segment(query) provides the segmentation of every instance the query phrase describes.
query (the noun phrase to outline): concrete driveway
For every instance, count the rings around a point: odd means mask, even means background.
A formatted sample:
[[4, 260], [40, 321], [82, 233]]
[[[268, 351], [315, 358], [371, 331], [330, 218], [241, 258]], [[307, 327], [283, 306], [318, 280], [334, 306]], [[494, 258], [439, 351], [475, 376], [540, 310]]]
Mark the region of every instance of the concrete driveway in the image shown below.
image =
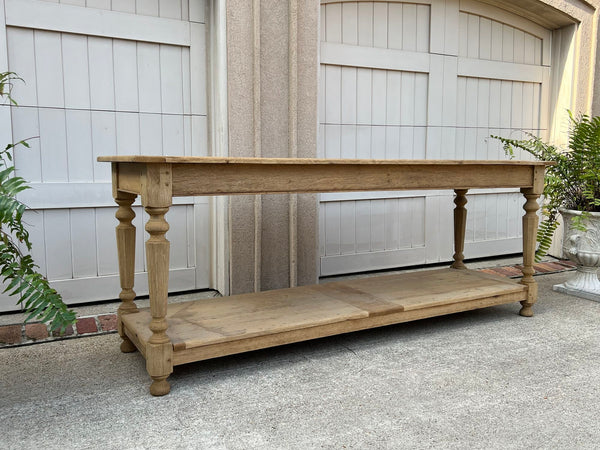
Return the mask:
[[115, 334], [67, 340], [0, 350], [0, 446], [4, 449], [73, 448], [245, 449], [444, 448], [490, 449], [531, 448], [600, 449], [600, 303], [554, 293], [550, 288], [571, 274], [561, 273], [536, 277], [540, 285], [540, 298], [533, 318], [519, 317], [517, 304], [479, 310], [176, 367], [171, 379], [171, 394], [157, 399], [148, 394], [149, 379], [140, 353], [124, 354], [119, 351], [119, 337]]

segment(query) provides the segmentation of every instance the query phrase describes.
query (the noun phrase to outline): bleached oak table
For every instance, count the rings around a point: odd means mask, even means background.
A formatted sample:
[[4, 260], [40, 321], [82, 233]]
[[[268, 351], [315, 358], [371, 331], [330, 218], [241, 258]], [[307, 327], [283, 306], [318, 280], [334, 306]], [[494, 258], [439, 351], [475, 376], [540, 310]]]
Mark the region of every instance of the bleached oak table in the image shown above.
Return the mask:
[[[531, 316], [537, 293], [533, 267], [537, 221], [538, 198], [542, 192], [545, 167], [548, 163], [538, 162], [494, 161], [350, 160], [126, 156], [105, 156], [97, 160], [112, 163], [113, 196], [119, 207], [116, 214], [119, 223], [116, 230], [122, 302], [118, 312], [118, 331], [123, 340], [121, 350], [126, 353], [139, 349], [146, 359], [147, 370], [153, 381], [149, 391], [154, 395], [166, 395], [171, 387], [166, 380], [175, 365], [321, 337], [512, 302], [521, 302], [520, 315]], [[444, 189], [454, 190], [454, 263], [447, 269], [375, 277], [195, 301], [168, 305], [169, 241], [164, 236], [170, 227], [164, 217], [176, 196], [401, 190]], [[463, 263], [467, 191], [474, 188], [520, 188], [525, 198], [523, 224], [523, 278], [519, 281], [468, 270]], [[131, 207], [137, 195], [141, 195], [142, 204], [150, 217], [145, 227], [150, 236], [146, 243], [150, 308], [138, 309], [134, 302], [135, 227], [131, 224], [135, 215]]]

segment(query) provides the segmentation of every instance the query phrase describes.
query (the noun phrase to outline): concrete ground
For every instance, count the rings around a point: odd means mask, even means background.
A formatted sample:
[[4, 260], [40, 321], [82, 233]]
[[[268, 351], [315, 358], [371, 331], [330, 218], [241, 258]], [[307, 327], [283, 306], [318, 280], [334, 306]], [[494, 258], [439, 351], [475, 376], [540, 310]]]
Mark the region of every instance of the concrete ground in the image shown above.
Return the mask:
[[0, 350], [0, 448], [7, 449], [67, 448], [90, 449], [179, 449], [310, 449], [314, 448], [349, 449], [458, 448], [479, 449], [546, 448], [600, 449], [600, 303], [552, 292], [552, 285], [563, 282], [569, 273], [537, 276], [541, 293], [533, 318], [519, 317], [517, 303], [403, 324], [176, 367], [170, 379], [172, 390], [166, 397], [152, 398], [142, 356], [138, 353], [124, 354], [119, 351], [119, 336], [112, 334]]

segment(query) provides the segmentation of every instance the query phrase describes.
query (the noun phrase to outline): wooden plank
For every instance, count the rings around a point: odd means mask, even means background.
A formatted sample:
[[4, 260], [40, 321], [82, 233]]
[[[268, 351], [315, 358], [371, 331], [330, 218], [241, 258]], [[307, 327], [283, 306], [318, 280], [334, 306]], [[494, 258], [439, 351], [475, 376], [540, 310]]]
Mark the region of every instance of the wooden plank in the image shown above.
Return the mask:
[[48, 210], [43, 212], [44, 216], [45, 249], [46, 253], [46, 275], [49, 280], [70, 279], [73, 277], [73, 269], [71, 253], [70, 218], [69, 220], [69, 210]]
[[403, 6], [402, 19], [403, 17], [402, 30], [402, 46], [403, 50], [413, 51], [417, 51], [417, 5], [408, 3], [404, 3]]
[[388, 34], [388, 48], [393, 49], [402, 50], [403, 48], [402, 40], [403, 28], [403, 5], [400, 3], [389, 3], [388, 6], [389, 11], [388, 14], [389, 29]]
[[114, 40], [113, 43], [115, 106], [118, 111], [128, 111], [135, 112], [139, 111], [138, 94], [138, 71], [136, 62], [137, 60], [137, 45], [135, 42], [120, 40]]
[[445, 11], [443, 19], [444, 21], [444, 31], [443, 38], [444, 54], [447, 55], [458, 56], [459, 38], [459, 0], [445, 0]]
[[36, 67], [34, 35], [33, 30], [18, 28], [8, 28], [6, 31], [6, 44], [8, 47], [8, 61], [10, 70], [18, 74], [27, 83], [15, 83], [12, 93], [13, 97], [17, 99], [20, 105], [25, 106], [32, 106], [37, 105]]
[[64, 92], [62, 63], [61, 40], [60, 34], [52, 32], [35, 30], [34, 34], [35, 48], [36, 72], [37, 76], [35, 81], [38, 88], [38, 105], [44, 107], [53, 107], [60, 108], [64, 107]]
[[180, 115], [162, 115], [162, 149], [163, 153], [175, 156], [184, 156], [184, 118]]
[[[373, 3], [369, 2], [358, 2], [358, 45], [360, 46], [373, 47]], [[327, 8], [328, 8], [333, 5], [328, 5]]]
[[[139, 112], [158, 113], [162, 112], [161, 96], [157, 94], [161, 93], [160, 68], [160, 48], [157, 44], [143, 43], [137, 43], [137, 68], [139, 92]], [[147, 153], [143, 149], [141, 153]]]
[[387, 199], [383, 200], [384, 206], [384, 218], [383, 222], [384, 226], [384, 247], [386, 250], [391, 249], [398, 249], [399, 247], [398, 241], [401, 234], [399, 228], [399, 215], [398, 213], [399, 199]]
[[417, 5], [417, 26], [416, 33], [417, 31], [416, 42], [416, 51], [421, 52], [429, 52], [430, 32], [430, 5]]
[[[29, 141], [30, 148], [25, 151], [14, 151], [14, 157], [15, 165], [18, 174], [27, 180], [31, 183], [39, 183], [42, 179], [42, 173], [40, 143], [40, 139], [33, 139]], [[39, 125], [39, 117], [37, 108], [12, 108], [11, 112], [12, 124], [12, 134], [14, 141], [18, 141], [29, 138], [33, 136], [40, 136]], [[30, 189], [18, 194], [21, 195], [32, 191], [34, 189]]]
[[371, 251], [376, 252], [385, 250], [385, 217], [384, 200], [375, 199], [370, 201], [371, 205], [371, 224], [370, 228], [371, 234]]
[[64, 100], [66, 108], [90, 109], [90, 93], [87, 39], [85, 36], [67, 34], [63, 34], [61, 38], [64, 75], [64, 85], [68, 87], [64, 92], [65, 97]]
[[66, 110], [65, 113], [68, 178], [69, 182], [79, 182], [83, 183], [88, 182], [93, 178], [93, 167], [94, 163], [93, 159], [92, 144], [91, 115], [89, 111], [83, 110]]
[[446, 14], [446, 1], [436, 1], [431, 4], [430, 11], [430, 26], [431, 30], [430, 43], [430, 53], [444, 54], [445, 50], [445, 36]]
[[491, 23], [491, 44], [490, 59], [497, 61], [502, 61], [502, 38], [503, 34], [502, 23], [492, 20]]
[[[206, 28], [204, 24], [194, 23], [191, 27], [190, 67], [191, 91], [191, 108], [192, 114], [207, 115], [207, 69], [206, 64], [207, 60]], [[187, 76], [184, 72], [183, 76]]]
[[[134, 13], [136, 12], [136, 9], [135, 0], [122, 0], [118, 2], [114, 2], [112, 6], [112, 10], [117, 11], [123, 12]], [[84, 6], [85, 4], [85, 0], [79, 0], [81, 1]]]
[[97, 265], [96, 245], [89, 245], [96, 241], [96, 234], [95, 211], [93, 208], [70, 209], [70, 230], [73, 268], [73, 278], [77, 278], [96, 277], [98, 272]]
[[93, 36], [108, 37], [136, 41], [153, 42], [184, 46], [190, 46], [190, 22], [166, 18], [150, 17], [138, 8], [139, 15], [60, 4], [30, 0], [6, 0], [6, 23], [10, 26], [63, 32]]
[[180, 20], [182, 19], [182, 9], [181, 0], [174, 1], [172, 0], [159, 0], [159, 11], [160, 17], [164, 18], [168, 18]]
[[325, 238], [325, 256], [340, 254], [340, 229], [341, 225], [340, 220], [340, 202], [332, 202], [330, 203], [326, 203], [324, 208], [325, 232], [324, 234]]
[[[91, 111], [92, 129], [92, 148], [95, 159], [102, 155], [112, 154], [116, 153], [116, 134], [114, 112], [100, 111]], [[112, 179], [110, 169], [107, 165], [94, 162], [94, 182], [106, 182]]]
[[338, 66], [324, 65], [326, 82], [325, 89], [325, 122], [328, 124], [341, 124], [341, 94], [342, 90], [341, 81], [341, 68]]
[[372, 109], [371, 105], [372, 97], [372, 69], [358, 68], [357, 71], [357, 89], [356, 93], [357, 113], [357, 124], [371, 125]]
[[187, 205], [179, 205], [177, 206], [172, 206], [169, 210], [167, 217], [170, 226], [168, 234], [168, 238], [170, 242], [170, 263], [169, 265], [171, 269], [181, 269], [188, 268], [188, 256], [189, 250], [195, 246], [194, 240], [188, 240], [189, 235], [187, 228], [188, 221], [187, 218]]
[[390, 71], [387, 74], [387, 82], [385, 99], [386, 101], [386, 125], [401, 125], [401, 105], [407, 103], [410, 108], [413, 102], [406, 101], [412, 93], [407, 91], [406, 94], [407, 99], [403, 94], [402, 99], [404, 102], [401, 102], [401, 84], [403, 76], [402, 72]]
[[204, 23], [207, 21], [205, 16], [206, 12], [206, 4], [205, 0], [193, 0], [189, 2], [189, 20], [193, 22]]
[[128, 154], [140, 154], [140, 114], [129, 112], [115, 112], [116, 134], [116, 152], [121, 155]]
[[102, 276], [117, 274], [118, 272], [117, 252], [114, 243], [115, 239], [114, 224], [114, 208], [99, 208], [95, 210], [95, 218], [96, 238], [95, 243], [97, 250], [97, 266], [98, 270], [97, 275]]
[[[109, 10], [111, 9], [111, 1], [109, 0], [87, 0], [87, 7], [92, 8], [96, 8], [100, 9]], [[65, 2], [60, 2], [63, 3]]]
[[[371, 214], [370, 203], [369, 201], [355, 201], [355, 221], [356, 253], [361, 253], [365, 254], [371, 251], [371, 240], [370, 242], [371, 233], [370, 229], [371, 225], [370, 214]], [[328, 270], [327, 267], [327, 260], [322, 259], [321, 264], [321, 275], [340, 273]], [[346, 274], [347, 273], [357, 272], [352, 267], [344, 269]], [[353, 263], [357, 258], [352, 258]], [[342, 267], [345, 267], [343, 263], [342, 261]], [[347, 256], [345, 259], [348, 260]]]
[[341, 125], [326, 125], [325, 128], [325, 156], [329, 158], [340, 158], [341, 152]]
[[503, 24], [502, 49], [502, 60], [506, 62], [514, 62], [514, 28], [507, 25]]
[[331, 5], [327, 5], [325, 9], [326, 13], [324, 20], [325, 20], [326, 24], [325, 23], [326, 33], [325, 39], [327, 42], [338, 43], [342, 42], [342, 4], [333, 4]]
[[395, 100], [400, 106], [400, 118], [399, 125], [408, 126], [415, 126], [415, 112], [417, 109], [416, 104], [419, 103], [422, 109], [426, 104], [428, 100], [424, 97], [417, 97], [417, 94], [421, 94], [421, 92], [417, 92], [415, 88], [416, 78], [415, 73], [403, 72], [401, 76], [401, 95]]
[[157, 164], [167, 163], [172, 164], [183, 164], [187, 165], [200, 164], [208, 165], [215, 167], [222, 165], [241, 164], [245, 166], [258, 166], [266, 167], [273, 165], [289, 165], [293, 166], [316, 165], [334, 166], [339, 165], [350, 165], [358, 167], [362, 166], [381, 165], [410, 166], [435, 166], [442, 167], [470, 165], [487, 166], [503, 166], [506, 170], [510, 166], [546, 166], [554, 164], [546, 161], [491, 160], [447, 160], [442, 159], [436, 160], [404, 159], [396, 160], [374, 159], [338, 159], [316, 158], [264, 158], [242, 157], [196, 157], [131, 155], [123, 156], [113, 155], [111, 156], [101, 156], [97, 158], [98, 162], [144, 163]]
[[66, 140], [65, 109], [41, 108], [38, 113], [39, 117], [40, 137], [41, 162], [42, 166], [42, 180], [45, 182], [63, 182], [68, 181], [68, 174]]
[[469, 14], [467, 17], [467, 58], [479, 59], [480, 34], [479, 33], [480, 30], [479, 17], [475, 15]]
[[110, 39], [95, 37], [88, 37], [88, 44], [89, 68], [89, 83], [94, 88], [90, 90], [90, 100], [91, 108], [95, 110], [114, 110], [114, 81], [113, 60], [112, 43]]
[[[386, 80], [388, 72], [383, 70], [373, 70], [372, 75], [372, 102], [371, 106], [372, 110], [371, 115], [371, 125], [385, 125], [386, 121], [386, 98], [387, 94], [386, 90], [387, 84]], [[377, 158], [373, 155], [371, 155], [372, 158]]]
[[354, 158], [356, 155], [356, 135], [357, 127], [354, 125], [341, 125], [341, 133], [340, 154], [341, 158]]
[[139, 114], [140, 124], [140, 146], [142, 154], [153, 155], [163, 155], [163, 141], [162, 136], [163, 132], [162, 125], [162, 116], [158, 114], [146, 113]]
[[355, 307], [368, 312], [369, 317], [381, 315], [388, 313], [403, 311], [403, 306], [392, 303], [369, 293], [359, 288], [353, 287], [343, 282], [332, 282], [309, 288], [314, 292], [325, 297], [325, 299], [333, 298], [342, 301]]
[[355, 253], [356, 243], [356, 215], [355, 208], [356, 202], [352, 201], [348, 201], [344, 202], [340, 202], [340, 254], [351, 254]]
[[342, 67], [341, 72], [341, 123], [346, 124], [357, 124], [357, 69], [350, 67]]
[[[374, 26], [373, 33], [373, 47], [388, 48], [388, 4], [378, 2], [373, 4], [373, 22]], [[390, 33], [392, 32], [392, 28], [390, 28]]]
[[[469, 43], [468, 38], [468, 19], [469, 15], [463, 12], [460, 12], [459, 19], [459, 39], [458, 56], [463, 57], [468, 57], [468, 47]], [[501, 42], [500, 45], [501, 48]]]
[[492, 20], [485, 18], [480, 18], [479, 41], [479, 59], [492, 59], [491, 57], [492, 39], [491, 41], [492, 31]]
[[321, 42], [321, 63], [344, 66], [362, 67], [393, 70], [401, 70], [413, 72], [429, 72], [429, 54], [402, 50], [377, 48], [373, 48], [343, 44], [338, 44], [326, 42]]
[[[167, 331], [175, 350], [180, 350], [262, 336], [349, 320], [368, 317], [368, 312], [333, 298], [324, 301], [321, 295], [308, 287], [263, 292], [259, 294], [245, 294], [222, 298], [207, 299], [201, 302], [188, 302], [169, 305], [167, 316], [169, 327]], [[147, 327], [149, 311], [142, 310], [137, 314], [130, 314], [126, 321], [127, 325], [139, 330]]]
[[345, 44], [358, 45], [358, 8], [357, 3], [347, 3], [342, 5], [342, 38], [341, 42]]

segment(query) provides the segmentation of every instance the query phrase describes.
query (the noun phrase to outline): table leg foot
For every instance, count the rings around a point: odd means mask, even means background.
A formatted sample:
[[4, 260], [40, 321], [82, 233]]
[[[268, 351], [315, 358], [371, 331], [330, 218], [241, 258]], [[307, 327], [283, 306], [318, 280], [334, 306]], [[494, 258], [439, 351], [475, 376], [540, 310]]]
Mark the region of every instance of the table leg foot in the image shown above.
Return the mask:
[[150, 393], [154, 396], [162, 396], [168, 394], [170, 391], [170, 384], [166, 380], [167, 377], [153, 377], [153, 381], [150, 387]]
[[529, 303], [526, 301], [522, 301], [521, 303], [522, 307], [520, 311], [519, 312], [520, 315], [526, 317], [531, 317], [534, 315], [532, 307], [533, 307], [533, 304]]
[[138, 349], [137, 348], [132, 342], [132, 341], [127, 338], [123, 338], [123, 340], [120, 346], [120, 350], [124, 353], [129, 353], [134, 352]]

